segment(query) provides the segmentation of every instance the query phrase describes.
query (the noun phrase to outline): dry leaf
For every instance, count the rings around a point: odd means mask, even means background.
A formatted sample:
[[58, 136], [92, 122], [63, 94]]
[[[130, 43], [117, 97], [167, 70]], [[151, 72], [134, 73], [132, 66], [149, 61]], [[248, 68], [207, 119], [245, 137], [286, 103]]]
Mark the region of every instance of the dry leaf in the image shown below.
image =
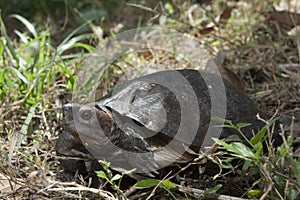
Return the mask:
[[290, 29], [296, 26], [300, 25], [300, 14], [286, 11], [271, 11], [273, 12], [269, 12], [266, 14], [266, 18], [267, 22], [271, 23], [275, 23], [274, 22], [283, 27]]
[[231, 7], [227, 6], [219, 16], [219, 18], [218, 23], [221, 24], [226, 24], [228, 20], [231, 16], [231, 14], [233, 10], [235, 7]]
[[9, 178], [4, 175], [0, 173], [0, 193], [2, 194], [6, 194], [4, 193], [8, 194], [13, 193], [17, 190], [22, 187], [22, 186], [11, 181], [10, 178]]
[[44, 187], [49, 185], [49, 182], [44, 174], [38, 171], [32, 171], [28, 176], [26, 180], [27, 185], [38, 187]]
[[230, 17], [232, 12], [235, 7], [226, 6], [223, 10], [216, 18], [217, 19], [213, 20], [215, 21], [208, 24], [202, 29], [198, 32], [202, 35], [208, 34], [209, 33], [215, 29], [215, 27], [219, 27], [221, 25], [226, 25], [227, 22]]
[[214, 30], [214, 26], [212, 27], [207, 27], [203, 29], [202, 29], [198, 32], [202, 35], [205, 35], [213, 31]]

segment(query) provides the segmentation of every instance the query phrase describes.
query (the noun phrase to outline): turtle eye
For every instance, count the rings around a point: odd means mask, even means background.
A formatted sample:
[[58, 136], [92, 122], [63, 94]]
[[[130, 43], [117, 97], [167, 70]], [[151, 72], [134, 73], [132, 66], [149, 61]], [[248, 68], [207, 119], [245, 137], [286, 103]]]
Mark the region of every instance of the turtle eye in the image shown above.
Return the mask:
[[80, 115], [82, 119], [86, 120], [90, 120], [92, 117], [92, 111], [91, 110], [87, 110], [81, 113], [83, 114]]

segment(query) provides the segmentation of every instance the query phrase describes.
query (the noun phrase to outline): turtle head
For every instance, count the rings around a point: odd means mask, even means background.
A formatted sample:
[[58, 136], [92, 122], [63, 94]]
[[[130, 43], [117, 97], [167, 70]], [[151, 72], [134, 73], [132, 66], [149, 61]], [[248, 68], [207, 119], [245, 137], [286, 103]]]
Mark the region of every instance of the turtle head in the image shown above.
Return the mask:
[[[72, 156], [79, 157], [90, 158], [89, 155], [98, 160], [103, 159], [111, 162], [113, 161], [118, 168], [131, 163], [135, 167], [137, 166], [147, 173], [147, 171], [153, 171], [157, 167], [153, 160], [153, 156], [150, 152], [150, 148], [148, 142], [139, 136], [140, 129], [128, 126], [129, 124], [127, 120], [131, 118], [120, 116], [115, 116], [119, 114], [104, 106], [93, 104], [82, 105], [73, 103], [74, 104], [67, 104], [63, 106], [65, 137], [70, 138], [70, 135], [66, 135], [66, 132], [74, 136], [70, 142], [74, 143], [70, 145], [73, 148], [76, 140], [76, 146], [83, 146], [89, 152], [78, 150], [81, 152], [75, 151], [75, 153], [71, 152]], [[65, 139], [64, 141], [61, 136], [60, 143], [63, 147], [58, 147], [59, 152], [64, 152], [64, 145]], [[122, 120], [117, 124], [124, 127], [117, 126], [116, 120]], [[146, 167], [143, 164], [147, 162], [151, 163]], [[128, 155], [133, 155], [129, 153], [137, 153], [132, 156], [125, 156]], [[130, 152], [125, 155], [121, 152]], [[79, 140], [82, 143], [78, 143]]]
[[103, 107], [101, 108], [95, 104], [88, 104], [82, 105], [74, 103], [64, 104], [62, 108], [63, 113], [64, 129], [65, 131], [69, 132], [79, 138], [79, 134], [90, 137], [96, 133], [99, 133], [96, 135], [100, 136], [102, 131], [102, 137], [110, 134], [114, 129], [114, 125], [112, 117], [111, 112]]

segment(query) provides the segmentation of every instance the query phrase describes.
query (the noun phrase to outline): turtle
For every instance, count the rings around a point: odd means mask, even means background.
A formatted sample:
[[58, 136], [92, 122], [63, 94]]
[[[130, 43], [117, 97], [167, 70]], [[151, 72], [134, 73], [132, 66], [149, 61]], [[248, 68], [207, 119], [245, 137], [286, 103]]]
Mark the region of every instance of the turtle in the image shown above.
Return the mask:
[[[86, 162], [90, 161], [93, 165], [97, 166], [97, 160], [104, 159], [110, 161], [116, 169], [138, 168], [138, 172], [152, 176], [160, 169], [171, 165], [190, 162], [197, 155], [190, 152], [198, 152], [203, 149], [205, 142], [213, 136], [222, 139], [232, 137], [248, 145], [248, 141], [253, 135], [266, 126], [266, 123], [258, 119], [257, 115], [264, 119], [271, 119], [270, 115], [258, 109], [246, 94], [216, 74], [204, 72], [192, 69], [173, 70], [161, 71], [127, 81], [120, 84], [110, 93], [99, 100], [87, 104], [70, 103], [63, 105], [64, 131], [57, 140], [56, 151], [58, 155], [81, 158], [86, 160], [61, 160], [62, 167], [66, 173], [72, 174], [76, 171], [87, 174]], [[242, 129], [243, 136], [237, 130], [227, 127], [223, 127], [220, 117], [235, 124], [242, 122], [247, 123]], [[274, 132], [272, 136], [273, 146], [279, 146], [282, 142], [279, 125], [275, 123]]]

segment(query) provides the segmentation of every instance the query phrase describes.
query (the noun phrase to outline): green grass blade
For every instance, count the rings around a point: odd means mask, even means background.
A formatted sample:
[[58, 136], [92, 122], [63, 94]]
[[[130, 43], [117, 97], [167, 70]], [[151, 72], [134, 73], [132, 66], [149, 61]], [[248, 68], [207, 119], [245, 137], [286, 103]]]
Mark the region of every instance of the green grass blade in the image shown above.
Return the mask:
[[13, 14], [13, 15], [10, 16], [14, 18], [15, 18], [25, 25], [27, 29], [31, 32], [34, 37], [37, 37], [38, 35], [36, 31], [34, 26], [29, 21], [23, 17], [17, 14]]
[[28, 46], [32, 45], [33, 43], [43, 39], [44, 37], [48, 36], [47, 32], [46, 34], [41, 35], [31, 40], [27, 43], [20, 49], [19, 53], [20, 57], [21, 55], [24, 51], [27, 47], [28, 49]]
[[61, 43], [59, 46], [61, 46], [67, 43], [68, 43], [69, 40], [77, 33], [84, 27], [87, 26], [88, 22], [87, 22], [83, 24], [70, 33]]
[[144, 189], [153, 187], [158, 185], [159, 183], [160, 185], [160, 181], [158, 179], [154, 179], [150, 178], [152, 179], [147, 179], [139, 181], [139, 182], [134, 185], [134, 188], [139, 189]]
[[[93, 36], [93, 34], [84, 34], [74, 37], [58, 46], [57, 49], [57, 53], [60, 55], [65, 51], [71, 48], [73, 47], [71, 46], [77, 45], [75, 44], [82, 40], [87, 39]], [[90, 48], [87, 49], [91, 49], [90, 51], [92, 51], [92, 48], [90, 45]]]
[[[5, 39], [5, 41], [9, 50], [9, 51], [13, 57], [16, 62], [17, 68], [19, 65], [19, 60], [17, 55], [13, 47], [7, 34], [6, 28], [1, 16], [1, 9], [0, 11], [0, 18], [1, 32]], [[5, 46], [2, 40], [0, 40], [0, 41], [4, 47], [5, 47]]]
[[3, 70], [11, 70], [16, 73], [17, 77], [22, 80], [25, 84], [29, 85], [29, 82], [25, 76], [23, 76], [21, 72], [17, 69], [13, 67], [7, 67]]
[[28, 43], [28, 39], [27, 38], [24, 34], [17, 30], [14, 30], [15, 34], [24, 42], [22, 43], [26, 43], [24, 44]]
[[0, 56], [2, 56], [4, 52], [4, 46], [2, 40], [3, 39], [0, 39], [1, 43], [0, 41]]
[[73, 44], [75, 45], [70, 46], [69, 50], [70, 49], [77, 47], [80, 47], [87, 50], [89, 53], [93, 52], [94, 48], [93, 46], [83, 43], [79, 42], [77, 43]]
[[29, 112], [21, 129], [20, 133], [18, 133], [13, 136], [9, 150], [9, 162], [11, 162], [11, 160], [14, 150], [17, 151], [19, 148], [21, 144], [24, 139], [25, 135], [27, 135], [28, 128], [31, 121], [35, 112], [36, 106], [37, 105], [30, 107]]
[[[38, 95], [41, 91], [42, 94], [43, 90], [44, 82], [42, 78], [43, 73], [44, 73], [50, 69], [52, 65], [52, 62], [50, 62], [50, 63], [41, 69], [39, 70], [36, 81], [36, 91]], [[40, 92], [39, 87], [40, 86], [41, 86], [41, 90], [42, 89]]]

